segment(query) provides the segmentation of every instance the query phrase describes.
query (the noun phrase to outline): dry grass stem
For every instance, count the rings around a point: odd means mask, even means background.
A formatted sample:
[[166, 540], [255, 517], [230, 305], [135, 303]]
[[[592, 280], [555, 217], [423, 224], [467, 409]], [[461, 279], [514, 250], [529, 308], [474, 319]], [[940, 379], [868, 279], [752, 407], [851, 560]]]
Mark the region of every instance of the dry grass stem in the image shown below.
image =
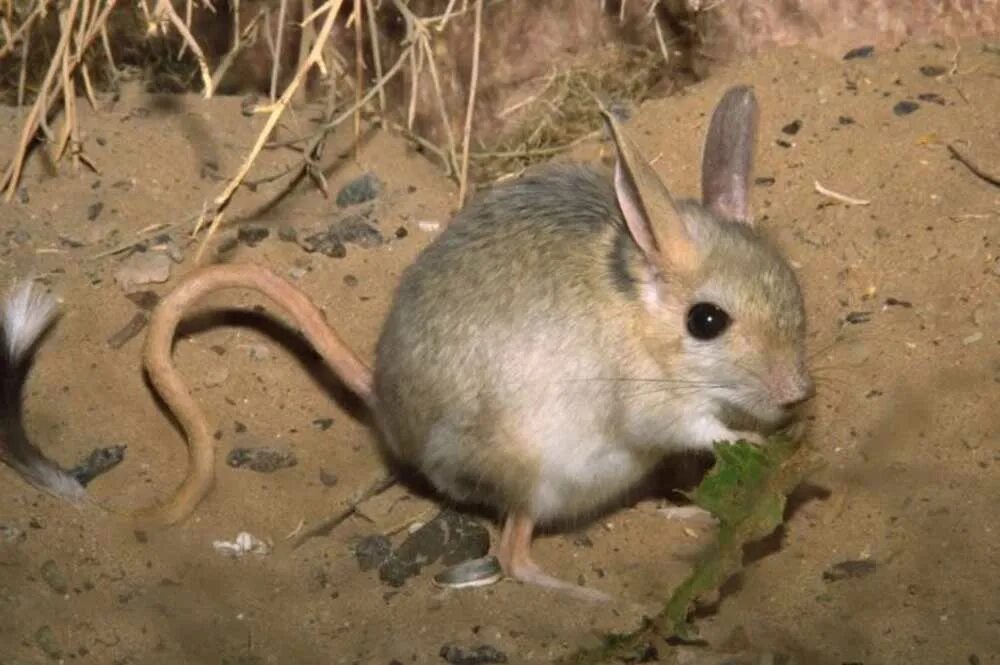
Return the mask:
[[361, 111], [364, 83], [363, 32], [363, 0], [355, 0], [353, 16], [355, 31], [355, 101], [354, 124], [354, 148], [355, 160], [359, 159], [361, 131]]
[[28, 58], [30, 50], [31, 38], [30, 31], [25, 37], [22, 46], [21, 62], [18, 81], [17, 103], [18, 109], [24, 106], [24, 96], [26, 83]]
[[25, 19], [16, 31], [11, 35], [6, 38], [6, 42], [0, 50], [0, 60], [11, 54], [21, 40], [27, 39], [36, 20], [47, 13], [50, 2], [47, 0], [40, 0], [36, 5], [34, 9]]
[[477, 160], [510, 159], [517, 158], [551, 156], [570, 149], [589, 140], [599, 137], [601, 134], [601, 130], [597, 130], [581, 136], [565, 144], [543, 148], [528, 149], [505, 151], [495, 151], [475, 152], [471, 153], [470, 158]]
[[449, 158], [447, 169], [448, 174], [456, 173], [458, 161], [456, 145], [450, 121], [445, 104], [435, 61], [433, 55], [433, 51], [428, 39], [423, 39], [423, 49], [426, 54], [435, 94], [435, 100], [447, 141]]
[[118, 68], [115, 62], [106, 26], [102, 25], [100, 29], [100, 34], [104, 53], [108, 63], [109, 71], [113, 77], [117, 75]]
[[869, 200], [855, 198], [835, 191], [827, 188], [817, 181], [814, 180], [814, 188], [817, 193], [852, 206], [863, 206], [871, 204]]
[[343, 0], [334, 0], [307, 58], [281, 96], [272, 106], [269, 116], [253, 148], [232, 180], [214, 201], [215, 213], [206, 237], [197, 250], [195, 260], [199, 261], [211, 237], [222, 222], [222, 215], [233, 195], [243, 181], [289, 103], [292, 96], [303, 81], [311, 67], [322, 62], [322, 54], [324, 45], [331, 32]]
[[664, 59], [664, 64], [669, 65], [670, 63], [670, 57], [668, 48], [664, 38], [661, 26], [658, 18], [654, 15], [652, 19], [659, 49]]
[[[193, 0], [186, 0], [185, 5], [185, 14], [184, 21], [187, 27], [190, 29], [192, 23], [193, 13]], [[185, 54], [187, 47], [187, 42], [182, 42], [182, 43], [178, 53], [178, 61]]]
[[996, 172], [991, 172], [986, 169], [970, 156], [959, 148], [956, 144], [951, 143], [947, 145], [949, 151], [956, 159], [970, 170], [975, 175], [985, 181], [995, 186], [1000, 187], [1000, 171]]
[[[369, 19], [368, 24], [371, 47], [376, 78], [381, 79], [383, 75], [381, 57], [381, 48], [379, 40], [379, 33], [376, 18], [375, 9], [372, 0], [364, 0]], [[384, 88], [380, 87], [378, 95], [380, 112], [384, 115], [387, 110], [386, 98]]]
[[[64, 64], [64, 54], [69, 45], [70, 31], [63, 30], [54, 54], [42, 83], [39, 95], [26, 120], [13, 158], [3, 177], [2, 187], [6, 189], [5, 199], [8, 203], [13, 200], [30, 145], [49, 110], [46, 93], [52, 86], [57, 72]], [[63, 10], [63, 25], [72, 25], [76, 18], [80, 0], [71, 0], [70, 5]]]
[[471, 133], [478, 81], [481, 44], [483, 0], [475, 0], [475, 15], [474, 44], [472, 70], [470, 77], [470, 85], [464, 131], [462, 164], [459, 185], [459, 205], [464, 204], [468, 188], [468, 173]]
[[537, 92], [530, 95], [524, 99], [502, 110], [498, 114], [498, 118], [503, 118], [517, 111], [525, 108], [537, 101], [546, 93], [555, 81], [557, 76], [558, 72], [554, 67], [552, 71], [546, 79], [542, 87]]
[[411, 81], [407, 114], [407, 127], [412, 131], [415, 120], [419, 90], [419, 84], [423, 66], [424, 58], [424, 53], [422, 49], [415, 49], [409, 48], [411, 64]]
[[345, 508], [319, 523], [297, 537], [292, 545], [292, 550], [296, 549], [314, 537], [326, 536], [338, 526], [360, 510], [360, 505], [371, 498], [385, 491], [397, 482], [394, 475], [390, 473], [381, 473], [376, 476], [363, 488], [352, 497]]
[[269, 98], [272, 102], [276, 99], [278, 82], [280, 75], [280, 68], [282, 60], [282, 53], [284, 33], [287, 11], [287, 0], [280, 0], [277, 22], [274, 53], [272, 59], [272, 67], [269, 94]]
[[84, 62], [80, 67], [81, 78], [83, 79], [85, 93], [92, 109], [98, 110], [98, 105], [87, 65]]

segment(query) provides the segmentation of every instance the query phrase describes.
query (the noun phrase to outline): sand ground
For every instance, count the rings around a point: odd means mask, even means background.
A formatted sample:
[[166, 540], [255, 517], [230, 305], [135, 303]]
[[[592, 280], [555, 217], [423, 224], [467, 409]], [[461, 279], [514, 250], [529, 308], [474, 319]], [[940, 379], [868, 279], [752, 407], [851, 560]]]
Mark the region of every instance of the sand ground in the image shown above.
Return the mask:
[[[724, 70], [675, 97], [645, 103], [631, 125], [677, 193], [696, 193], [700, 144], [712, 106], [724, 88], [739, 81], [755, 84], [762, 107], [755, 208], [802, 275], [810, 319], [809, 342], [820, 387], [809, 439], [827, 465], [798, 497], [785, 529], [749, 552], [749, 566], [698, 624], [709, 647], [685, 650], [682, 662], [720, 662], [718, 651], [784, 655], [804, 664], [1000, 663], [1000, 413], [1000, 191], [951, 157], [946, 144], [956, 142], [985, 167], [1000, 173], [1000, 55], [982, 42], [965, 42], [954, 73], [952, 46], [911, 45], [849, 62], [788, 49]], [[537, 558], [549, 568], [628, 600], [621, 605], [586, 606], [556, 594], [507, 582], [480, 590], [440, 591], [429, 581], [435, 565], [397, 589], [360, 570], [352, 549], [363, 536], [400, 530], [436, 515], [438, 503], [400, 486], [362, 505], [362, 515], [293, 551], [284, 537], [337, 511], [382, 468], [366, 424], [342, 406], [335, 382], [326, 377], [269, 303], [245, 292], [229, 292], [209, 299], [176, 344], [175, 358], [219, 433], [218, 484], [190, 521], [166, 531], [139, 534], [110, 514], [71, 508], [25, 486], [11, 471], [0, 469], [0, 654], [1, 663], [438, 663], [442, 645], [493, 645], [513, 663], [541, 663], [595, 641], [602, 632], [629, 630], [681, 580], [713, 530], [663, 518], [663, 498], [642, 498], [572, 532], [545, 536], [536, 543]], [[164, 224], [183, 256], [168, 282], [142, 287], [162, 294], [194, 264], [189, 220], [222, 186], [212, 175], [234, 173], [261, 123], [241, 116], [239, 98], [150, 97], [133, 89], [97, 115], [84, 109], [85, 148], [102, 172], [54, 175], [38, 160], [31, 162], [20, 201], [2, 209], [0, 282], [29, 273], [43, 276], [63, 301], [62, 317], [39, 351], [27, 393], [28, 426], [45, 451], [68, 466], [99, 445], [127, 444], [125, 462], [90, 485], [97, 502], [120, 512], [164, 497], [179, 481], [185, 461], [183, 441], [152, 395], [140, 372], [141, 335], [114, 349], [107, 342], [141, 309], [114, 279], [126, 254], [102, 255]], [[346, 213], [308, 186], [245, 223], [271, 231], [260, 243], [238, 242], [225, 260], [259, 262], [291, 277], [322, 307], [345, 339], [367, 359], [401, 271], [455, 211], [457, 188], [400, 139], [373, 131], [356, 162], [340, 136], [327, 151], [330, 191], [371, 170], [386, 184], [371, 211], [386, 242], [370, 249], [349, 244], [343, 259], [310, 253], [278, 236], [293, 227], [301, 238]], [[267, 474], [226, 466], [225, 453], [241, 446], [272, 445], [294, 451], [298, 465]], [[275, 544], [267, 556], [224, 557], [211, 544], [245, 531]], [[1, 109], [0, 146], [9, 155], [20, 125], [17, 112]], [[871, 203], [851, 207], [815, 193], [814, 182]], [[275, 150], [258, 167], [264, 175], [293, 162], [294, 154]], [[274, 190], [242, 193], [236, 207], [246, 213]], [[580, 146], [571, 158], [597, 160], [607, 147], [595, 142]], [[835, 564], [860, 560], [853, 576], [837, 580]], [[304, 112], [289, 119], [289, 133], [306, 128]]]

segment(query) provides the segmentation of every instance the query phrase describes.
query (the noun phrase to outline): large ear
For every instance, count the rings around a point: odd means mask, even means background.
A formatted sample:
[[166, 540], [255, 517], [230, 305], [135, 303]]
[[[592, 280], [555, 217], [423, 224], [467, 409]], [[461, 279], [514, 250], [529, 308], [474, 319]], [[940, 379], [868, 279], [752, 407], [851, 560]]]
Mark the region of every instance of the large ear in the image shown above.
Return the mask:
[[651, 166], [643, 157], [635, 144], [625, 133], [616, 117], [610, 112], [602, 108], [609, 130], [617, 149], [617, 157], [614, 182], [617, 199], [631, 235], [650, 263], [658, 268], [673, 269], [684, 271], [692, 269], [697, 263], [696, 248], [679, 211], [666, 187]]
[[753, 225], [750, 201], [750, 180], [752, 176], [758, 119], [758, 105], [752, 89], [748, 86], [735, 86], [726, 92], [715, 109], [709, 127], [703, 152], [702, 175], [702, 198], [704, 206], [719, 216]]

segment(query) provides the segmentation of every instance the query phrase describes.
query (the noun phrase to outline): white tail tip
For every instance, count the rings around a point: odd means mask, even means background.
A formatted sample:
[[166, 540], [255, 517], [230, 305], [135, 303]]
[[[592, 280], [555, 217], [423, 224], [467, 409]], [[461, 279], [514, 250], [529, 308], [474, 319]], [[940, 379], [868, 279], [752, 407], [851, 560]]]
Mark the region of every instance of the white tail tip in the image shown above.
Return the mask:
[[15, 285], [11, 291], [4, 305], [2, 320], [4, 339], [8, 356], [15, 362], [19, 361], [38, 339], [52, 321], [56, 313], [56, 300], [33, 281], [28, 280]]

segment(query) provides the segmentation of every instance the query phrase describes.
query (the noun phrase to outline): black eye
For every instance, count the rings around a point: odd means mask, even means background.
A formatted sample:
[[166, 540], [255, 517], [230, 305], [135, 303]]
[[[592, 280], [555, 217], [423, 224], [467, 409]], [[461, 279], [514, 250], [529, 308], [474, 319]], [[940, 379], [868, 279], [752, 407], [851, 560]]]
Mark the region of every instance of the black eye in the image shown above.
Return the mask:
[[687, 316], [687, 331], [695, 338], [701, 340], [711, 340], [722, 334], [730, 324], [730, 316], [722, 309], [712, 303], [702, 302], [693, 305], [689, 310]]

